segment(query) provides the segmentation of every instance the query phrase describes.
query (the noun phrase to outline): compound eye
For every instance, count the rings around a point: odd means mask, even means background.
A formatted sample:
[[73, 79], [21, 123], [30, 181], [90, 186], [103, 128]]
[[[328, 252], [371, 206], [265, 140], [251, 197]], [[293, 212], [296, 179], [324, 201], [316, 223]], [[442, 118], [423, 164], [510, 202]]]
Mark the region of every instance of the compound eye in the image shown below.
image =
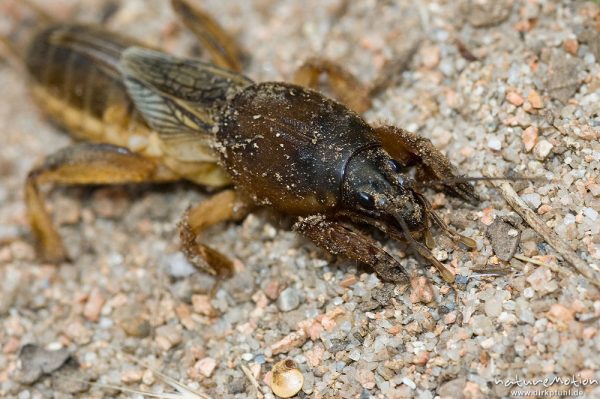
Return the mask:
[[401, 166], [396, 160], [392, 159], [391, 158], [388, 162], [389, 165], [391, 170], [395, 173], [399, 173], [402, 171], [402, 167]]
[[361, 206], [368, 210], [374, 209], [375, 203], [374, 197], [368, 193], [364, 192], [359, 192], [358, 195], [358, 200]]

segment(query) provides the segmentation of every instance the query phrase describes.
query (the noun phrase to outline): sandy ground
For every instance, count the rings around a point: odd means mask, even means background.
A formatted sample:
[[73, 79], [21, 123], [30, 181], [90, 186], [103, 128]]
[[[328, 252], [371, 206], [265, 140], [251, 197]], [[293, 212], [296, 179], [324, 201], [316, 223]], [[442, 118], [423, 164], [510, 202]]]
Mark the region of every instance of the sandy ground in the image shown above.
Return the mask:
[[[291, 220], [268, 212], [258, 212], [241, 223], [215, 227], [206, 235], [213, 246], [237, 259], [238, 273], [209, 298], [211, 278], [192, 269], [178, 250], [177, 223], [185, 208], [208, 196], [204, 189], [187, 184], [104, 188], [56, 188], [49, 193], [49, 203], [74, 262], [60, 265], [39, 264], [25, 218], [22, 187], [27, 171], [46, 155], [70, 143], [67, 135], [51, 126], [32, 106], [23, 72], [6, 62], [0, 63], [0, 182], [0, 396], [8, 398], [65, 398], [140, 397], [67, 381], [66, 377], [154, 392], [170, 391], [162, 381], [132, 359], [138, 359], [216, 398], [273, 397], [268, 383], [272, 366], [286, 356], [296, 360], [305, 378], [300, 398], [509, 397], [521, 383], [556, 377], [563, 381], [525, 388], [529, 391], [585, 393], [587, 397], [600, 397], [600, 336], [600, 291], [572, 267], [507, 205], [500, 193], [489, 184], [477, 183], [483, 202], [475, 208], [433, 191], [425, 191], [446, 221], [478, 242], [478, 250], [467, 252], [440, 236], [435, 255], [457, 273], [456, 284], [446, 284], [433, 269], [420, 268], [404, 246], [383, 240], [385, 247], [413, 273], [412, 288], [388, 284], [355, 263], [331, 257], [289, 230]], [[480, 176], [488, 166], [501, 175], [513, 173], [555, 180], [511, 183], [520, 196], [592, 271], [600, 265], [600, 33], [600, 6], [586, 1], [349, 1], [287, 1], [257, 0], [244, 2], [205, 0], [202, 5], [234, 34], [251, 57], [246, 74], [256, 80], [288, 80], [303, 60], [317, 55], [341, 62], [366, 82], [373, 81], [386, 61], [400, 57], [417, 41], [420, 46], [400, 82], [383, 91], [365, 117], [371, 122], [396, 124], [428, 137], [467, 175]], [[47, 10], [60, 18], [98, 22], [104, 15], [105, 25], [181, 55], [199, 53], [193, 37], [178, 24], [166, 0], [58, 0]], [[28, 381], [23, 348], [27, 343], [74, 357], [80, 364]], [[11, 27], [14, 4], [0, 0], [1, 28]], [[493, 244], [518, 245], [514, 258]], [[241, 369], [246, 368], [261, 388], [259, 393]]]

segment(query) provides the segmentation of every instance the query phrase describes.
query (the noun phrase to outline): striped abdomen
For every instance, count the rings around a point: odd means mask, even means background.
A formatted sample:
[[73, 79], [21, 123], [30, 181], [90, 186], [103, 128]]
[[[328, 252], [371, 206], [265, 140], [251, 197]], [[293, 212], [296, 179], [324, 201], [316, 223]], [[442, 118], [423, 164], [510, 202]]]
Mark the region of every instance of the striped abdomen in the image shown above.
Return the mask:
[[[160, 158], [162, 163], [181, 177], [208, 186], [221, 186], [229, 183], [229, 175], [217, 165], [217, 156], [210, 146], [214, 135], [209, 131], [189, 132], [184, 124], [176, 125], [174, 130], [151, 129], [130, 96], [119, 69], [125, 49], [140, 45], [136, 41], [91, 25], [60, 24], [51, 26], [39, 32], [31, 42], [26, 57], [27, 68], [33, 81], [33, 94], [41, 107], [54, 120], [68, 129], [72, 135], [82, 140], [106, 143], [123, 146], [147, 156]], [[226, 100], [220, 98], [211, 98], [211, 104], [205, 106], [209, 109]], [[208, 79], [205, 89], [212, 93], [213, 79]], [[173, 98], [178, 98], [178, 91]], [[229, 91], [225, 90], [223, 96]]]
[[148, 128], [128, 95], [117, 68], [121, 53], [124, 49], [137, 43], [132, 40], [96, 27], [85, 25], [61, 24], [47, 27], [33, 38], [26, 55], [26, 65], [33, 82], [33, 93], [40, 106], [57, 122], [67, 128], [75, 137], [86, 140], [128, 146], [133, 136], [149, 136]]

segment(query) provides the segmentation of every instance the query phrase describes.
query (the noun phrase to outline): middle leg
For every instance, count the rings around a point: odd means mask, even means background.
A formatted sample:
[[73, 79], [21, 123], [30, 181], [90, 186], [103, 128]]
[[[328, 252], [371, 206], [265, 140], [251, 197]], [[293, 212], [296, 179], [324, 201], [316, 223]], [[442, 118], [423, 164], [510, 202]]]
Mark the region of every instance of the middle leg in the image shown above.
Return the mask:
[[367, 111], [371, 106], [371, 99], [370, 88], [362, 83], [357, 77], [340, 65], [328, 60], [313, 58], [306, 61], [296, 72], [293, 79], [294, 83], [306, 87], [315, 89], [319, 87], [319, 80], [322, 74], [327, 76], [329, 85], [335, 96], [344, 104], [357, 113], [361, 114]]
[[370, 84], [366, 84], [348, 70], [341, 65], [330, 60], [318, 58], [309, 58], [296, 72], [293, 79], [295, 84], [314, 89], [319, 88], [321, 75], [327, 77], [329, 87], [333, 92], [334, 96], [341, 102], [357, 113], [362, 114], [371, 108], [373, 98], [379, 94], [385, 89], [398, 83], [402, 73], [406, 68], [418, 47], [416, 43], [396, 59], [386, 63], [374, 81]]
[[250, 202], [234, 190], [225, 190], [213, 196], [207, 200], [188, 210], [183, 217], [180, 226], [180, 238], [183, 252], [192, 264], [202, 270], [211, 274], [223, 277], [229, 277], [233, 272], [233, 263], [228, 257], [199, 241], [201, 233], [209, 227], [222, 222], [242, 220], [252, 209]]

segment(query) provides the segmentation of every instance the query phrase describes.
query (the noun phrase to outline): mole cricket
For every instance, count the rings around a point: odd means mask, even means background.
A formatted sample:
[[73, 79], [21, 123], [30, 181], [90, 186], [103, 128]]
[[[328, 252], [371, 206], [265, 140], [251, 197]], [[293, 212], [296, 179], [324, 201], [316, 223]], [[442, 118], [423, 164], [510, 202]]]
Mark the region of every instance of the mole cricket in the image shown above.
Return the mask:
[[[414, 254], [436, 267], [445, 281], [454, 282], [454, 273], [434, 257], [431, 251], [435, 244], [431, 230], [436, 227], [455, 241], [475, 249], [475, 241], [452, 231], [434, 211], [408, 172], [414, 168], [417, 178], [475, 205], [479, 199], [468, 179], [459, 177], [447, 158], [428, 139], [394, 126], [370, 126], [359, 114], [370, 107], [370, 95], [374, 92], [345, 70], [330, 61], [315, 59], [306, 62], [295, 75], [294, 83], [253, 81], [242, 74], [242, 51], [216, 21], [186, 0], [172, 0], [172, 8], [208, 51], [213, 63], [175, 57], [98, 26], [56, 21], [44, 15], [44, 26], [37, 27], [24, 51], [13, 49], [25, 66], [34, 98], [45, 113], [79, 141], [53, 154], [29, 173], [25, 186], [27, 213], [41, 259], [55, 263], [67, 260], [68, 255], [39, 190], [41, 184], [70, 185], [123, 184], [187, 180], [209, 188], [222, 189], [206, 201], [187, 210], [180, 224], [181, 249], [194, 265], [210, 273], [226, 277], [234, 269], [229, 258], [201, 242], [201, 234], [208, 226], [228, 221], [240, 221], [256, 207], [266, 207], [296, 218], [293, 229], [329, 252], [369, 265], [383, 280], [406, 283], [408, 276], [402, 265], [368, 234], [373, 227], [392, 239], [407, 242]], [[322, 74], [328, 76], [331, 90], [339, 102], [314, 91]]]

